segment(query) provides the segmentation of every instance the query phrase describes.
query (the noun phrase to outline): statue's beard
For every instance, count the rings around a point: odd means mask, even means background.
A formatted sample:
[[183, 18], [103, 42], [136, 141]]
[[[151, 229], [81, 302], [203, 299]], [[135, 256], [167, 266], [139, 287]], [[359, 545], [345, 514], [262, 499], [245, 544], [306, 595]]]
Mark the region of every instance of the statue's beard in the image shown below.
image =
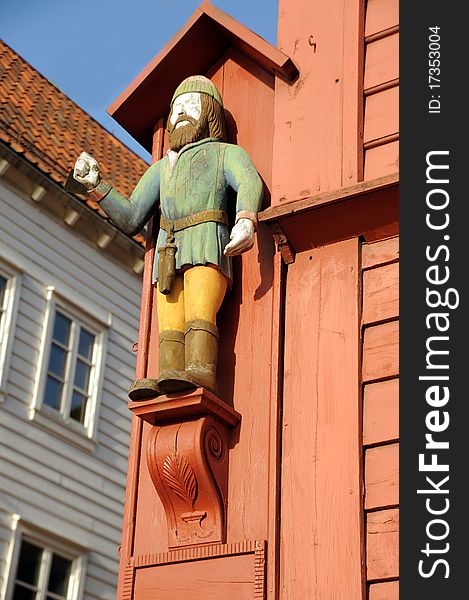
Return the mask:
[[[201, 117], [198, 121], [189, 116], [185, 115], [179, 117], [175, 124], [168, 130], [168, 139], [170, 147], [172, 150], [177, 152], [186, 145], [203, 139], [208, 136], [207, 120]], [[176, 127], [180, 121], [188, 121], [186, 124]]]

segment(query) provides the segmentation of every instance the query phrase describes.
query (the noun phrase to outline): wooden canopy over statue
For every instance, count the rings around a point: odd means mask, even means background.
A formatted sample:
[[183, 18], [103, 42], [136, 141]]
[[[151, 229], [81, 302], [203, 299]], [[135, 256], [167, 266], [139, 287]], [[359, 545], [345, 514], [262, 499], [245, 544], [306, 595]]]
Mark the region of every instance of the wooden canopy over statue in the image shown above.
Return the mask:
[[[225, 62], [224, 58], [227, 53], [236, 56], [243, 56], [273, 79], [276, 74], [291, 82], [299, 73], [290, 58], [209, 2], [203, 2], [180, 31], [150, 62], [108, 109], [109, 114], [145, 148], [151, 152], [155, 124], [158, 119], [167, 115], [173, 93], [182, 80], [191, 75], [211, 73], [217, 64]], [[230, 105], [230, 91], [220, 88], [226, 106]]]

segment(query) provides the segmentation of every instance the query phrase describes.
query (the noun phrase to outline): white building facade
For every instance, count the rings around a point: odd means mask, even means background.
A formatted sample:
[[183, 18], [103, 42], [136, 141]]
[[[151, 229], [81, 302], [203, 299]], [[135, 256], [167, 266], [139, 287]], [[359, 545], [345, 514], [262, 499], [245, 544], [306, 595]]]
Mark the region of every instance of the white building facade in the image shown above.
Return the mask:
[[[130, 423], [126, 392], [135, 375], [135, 347], [138, 331], [143, 245], [119, 232], [93, 208], [64, 191], [54, 178], [11, 144], [1, 141], [0, 148], [0, 600], [105, 600], [115, 598], [127, 465]], [[129, 151], [128, 162], [134, 161], [141, 172], [144, 163]], [[103, 130], [103, 138], [113, 144], [117, 141]]]

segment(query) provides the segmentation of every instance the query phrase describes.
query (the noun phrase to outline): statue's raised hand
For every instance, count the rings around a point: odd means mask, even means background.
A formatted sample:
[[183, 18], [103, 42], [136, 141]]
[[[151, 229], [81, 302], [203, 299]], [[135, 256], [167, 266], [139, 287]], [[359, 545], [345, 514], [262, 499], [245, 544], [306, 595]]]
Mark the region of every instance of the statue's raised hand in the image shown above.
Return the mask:
[[92, 156], [85, 152], [82, 152], [78, 158], [75, 164], [73, 176], [75, 180], [82, 184], [89, 191], [90, 191], [97, 187], [101, 179], [99, 164]]
[[229, 256], [238, 255], [252, 248], [254, 241], [254, 234], [255, 230], [253, 222], [249, 219], [245, 218], [241, 218], [235, 225], [232, 230], [230, 236], [230, 241], [224, 249], [224, 254]]

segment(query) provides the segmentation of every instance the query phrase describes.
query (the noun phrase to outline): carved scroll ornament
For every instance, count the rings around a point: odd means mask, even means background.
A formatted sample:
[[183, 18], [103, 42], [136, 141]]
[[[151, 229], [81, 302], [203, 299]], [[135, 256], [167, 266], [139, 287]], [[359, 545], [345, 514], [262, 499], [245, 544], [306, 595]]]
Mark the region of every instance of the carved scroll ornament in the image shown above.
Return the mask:
[[153, 427], [149, 434], [146, 450], [147, 462], [150, 476], [164, 507], [168, 523], [168, 548], [217, 542], [222, 544], [225, 539], [225, 505], [227, 481], [227, 429], [210, 416], [205, 416], [197, 419], [177, 424]]

